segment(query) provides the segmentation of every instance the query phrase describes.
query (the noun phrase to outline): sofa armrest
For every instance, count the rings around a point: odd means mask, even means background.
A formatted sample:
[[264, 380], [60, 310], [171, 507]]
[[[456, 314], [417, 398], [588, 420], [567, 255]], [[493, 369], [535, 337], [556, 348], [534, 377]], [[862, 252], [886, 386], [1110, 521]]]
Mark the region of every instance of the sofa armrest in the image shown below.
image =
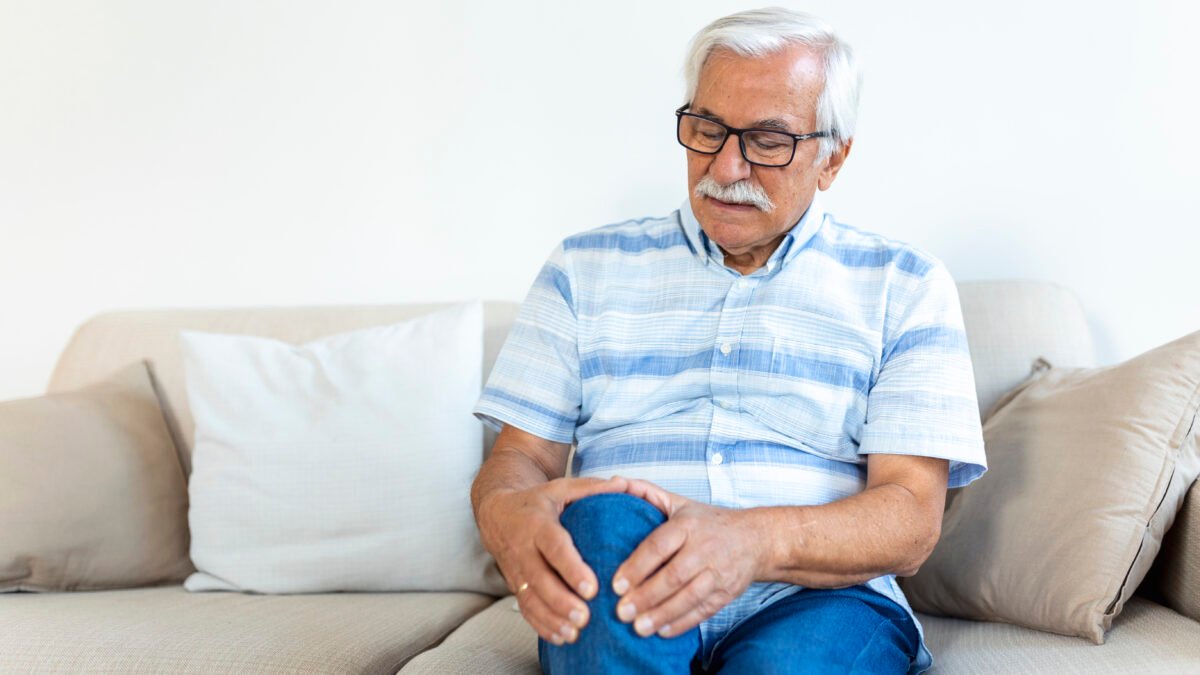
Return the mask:
[[1200, 621], [1200, 481], [1197, 481], [1190, 489], [1172, 527], [1167, 533], [1151, 574], [1157, 595], [1162, 603], [1191, 618]]

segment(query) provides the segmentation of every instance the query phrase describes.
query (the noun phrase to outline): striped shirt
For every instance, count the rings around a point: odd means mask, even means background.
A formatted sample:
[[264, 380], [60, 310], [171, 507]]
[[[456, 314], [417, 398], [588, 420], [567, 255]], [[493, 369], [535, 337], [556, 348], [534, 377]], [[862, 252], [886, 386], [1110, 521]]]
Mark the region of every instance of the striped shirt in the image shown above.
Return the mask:
[[[987, 470], [974, 379], [955, 282], [938, 258], [914, 246], [836, 222], [815, 198], [803, 217], [790, 229], [764, 266], [746, 275], [726, 266], [720, 248], [704, 234], [687, 201], [671, 215], [607, 225], [567, 237], [552, 250], [527, 294], [473, 412], [480, 421], [497, 430], [505, 423], [548, 440], [577, 445], [570, 472], [577, 476], [642, 478], [690, 499], [728, 508], [823, 504], [856, 494], [866, 487], [866, 455], [877, 452], [949, 459], [949, 488], [964, 486]], [[759, 582], [701, 625], [702, 661], [707, 668], [715, 645], [738, 623], [766, 605], [801, 588], [792, 584]], [[884, 575], [866, 583], [913, 613], [893, 575]], [[919, 620], [913, 614], [922, 641], [911, 674], [933, 665]]]

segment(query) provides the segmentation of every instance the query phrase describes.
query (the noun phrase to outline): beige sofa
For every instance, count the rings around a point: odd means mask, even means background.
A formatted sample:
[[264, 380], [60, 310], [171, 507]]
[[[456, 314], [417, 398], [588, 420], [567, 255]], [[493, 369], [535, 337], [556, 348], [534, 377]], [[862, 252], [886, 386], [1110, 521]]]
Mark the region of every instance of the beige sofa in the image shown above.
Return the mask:
[[[179, 585], [128, 590], [0, 595], [0, 672], [180, 672], [433, 673], [538, 673], [535, 635], [512, 608], [512, 599], [465, 593], [342, 593], [276, 596], [229, 593], [188, 593]], [[1150, 576], [1114, 623], [1105, 646], [1008, 625], [921, 616], [938, 673], [1065, 673], [1200, 672], [1200, 489], [1195, 486]], [[96, 316], [79, 328], [62, 355], [50, 381], [50, 392], [70, 390], [98, 379], [141, 357], [151, 360], [166, 412], [187, 470], [193, 426], [185, 398], [177, 338], [178, 329], [254, 334], [301, 342], [342, 331], [397, 321], [431, 311], [441, 304], [381, 306], [117, 311]], [[1061, 366], [1094, 365], [1093, 346], [1086, 317], [1075, 295], [1059, 286], [1029, 281], [965, 282], [959, 285], [982, 410], [1027, 375], [1037, 356]], [[489, 370], [515, 316], [516, 303], [486, 302], [485, 372]], [[495, 439], [488, 431], [485, 448]]]

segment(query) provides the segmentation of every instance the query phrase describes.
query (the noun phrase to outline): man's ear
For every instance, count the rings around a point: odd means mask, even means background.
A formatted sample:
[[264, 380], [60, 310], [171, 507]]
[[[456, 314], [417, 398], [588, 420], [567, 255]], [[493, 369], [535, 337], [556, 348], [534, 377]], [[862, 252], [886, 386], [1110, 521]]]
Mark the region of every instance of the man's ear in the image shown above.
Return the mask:
[[828, 189], [833, 183], [838, 173], [844, 164], [850, 152], [853, 142], [853, 138], [847, 140], [844, 145], [834, 150], [830, 157], [826, 159], [818, 178], [818, 188], [823, 191]]

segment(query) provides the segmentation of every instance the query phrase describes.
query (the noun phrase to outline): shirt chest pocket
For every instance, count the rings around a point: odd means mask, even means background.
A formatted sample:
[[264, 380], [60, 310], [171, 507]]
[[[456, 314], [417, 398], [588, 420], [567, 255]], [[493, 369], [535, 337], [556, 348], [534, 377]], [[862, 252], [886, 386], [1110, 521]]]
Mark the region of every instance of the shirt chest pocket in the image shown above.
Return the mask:
[[831, 346], [793, 338], [775, 337], [772, 342], [761, 396], [751, 397], [755, 404], [750, 406], [763, 423], [826, 456], [852, 461], [856, 458], [858, 430], [865, 415], [866, 398], [875, 359], [865, 350], [848, 346]]

